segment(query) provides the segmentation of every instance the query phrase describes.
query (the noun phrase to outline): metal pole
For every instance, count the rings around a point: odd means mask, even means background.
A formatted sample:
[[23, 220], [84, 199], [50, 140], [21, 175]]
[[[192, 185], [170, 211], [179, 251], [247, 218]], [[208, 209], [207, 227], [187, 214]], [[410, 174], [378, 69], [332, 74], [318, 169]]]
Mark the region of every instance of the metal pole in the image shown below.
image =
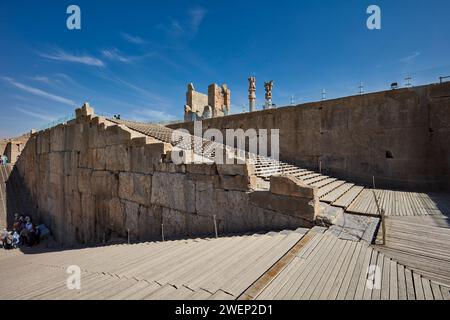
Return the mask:
[[381, 209], [381, 215], [382, 231], [382, 244], [385, 245], [386, 245], [386, 234], [385, 217], [385, 213], [384, 209]]
[[375, 177], [373, 175], [373, 189], [376, 189], [375, 181]]
[[128, 244], [130, 244], [130, 229], [127, 229], [127, 232]]
[[319, 160], [319, 173], [322, 173], [322, 162], [323, 161]]
[[216, 215], [213, 215], [214, 224], [215, 232], [215, 237], [218, 238], [217, 224], [216, 221]]
[[162, 223], [161, 226], [162, 239], [163, 243], [165, 241], [164, 234], [164, 226]]

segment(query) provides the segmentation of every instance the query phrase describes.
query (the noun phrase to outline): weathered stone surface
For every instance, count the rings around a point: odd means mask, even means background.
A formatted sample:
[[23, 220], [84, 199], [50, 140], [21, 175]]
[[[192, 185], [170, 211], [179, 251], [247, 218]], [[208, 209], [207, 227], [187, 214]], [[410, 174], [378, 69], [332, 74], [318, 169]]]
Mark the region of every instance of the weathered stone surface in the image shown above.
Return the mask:
[[118, 175], [112, 172], [108, 171], [93, 171], [91, 175], [91, 193], [97, 196], [105, 197], [109, 198], [118, 197], [119, 179]]
[[123, 199], [136, 202], [143, 205], [147, 205], [147, 206], [151, 204], [151, 196], [152, 176], [148, 175], [138, 174], [134, 173], [122, 172], [119, 177], [119, 198]]
[[113, 198], [109, 200], [109, 214], [110, 220], [108, 224], [110, 228], [120, 235], [125, 235], [124, 224], [125, 226], [125, 211], [124, 204], [118, 199], [120, 198]]
[[77, 176], [78, 176], [77, 180], [78, 184], [78, 191], [84, 193], [90, 194], [92, 193], [91, 186], [91, 181], [92, 169], [80, 168], [79, 167]]
[[151, 203], [185, 212], [195, 213], [195, 185], [194, 181], [186, 179], [186, 176], [182, 174], [175, 174], [156, 172], [153, 176], [152, 182]]
[[215, 164], [186, 164], [186, 172], [189, 173], [204, 175], [213, 175], [217, 174], [217, 169]]
[[146, 174], [150, 174], [153, 173], [154, 169], [153, 163], [151, 161], [147, 161], [147, 157], [145, 155], [145, 151], [144, 146], [130, 146], [129, 148], [130, 162], [130, 171], [138, 173]]
[[248, 191], [256, 188], [257, 183], [257, 179], [256, 176], [229, 176], [223, 175], [225, 176], [220, 176], [220, 187], [227, 190]]
[[133, 202], [127, 201], [123, 201], [125, 206], [125, 227], [130, 236], [130, 240], [134, 241], [138, 239], [139, 233], [139, 223], [138, 225], [139, 217], [139, 204]]
[[308, 198], [314, 198], [317, 194], [317, 188], [311, 187], [307, 185], [301, 180], [291, 175], [283, 174], [284, 175], [272, 176], [270, 180], [270, 192], [274, 194], [289, 196]]
[[217, 170], [220, 175], [231, 175], [231, 176], [235, 175], [248, 176], [255, 175], [255, 166], [252, 164], [249, 163], [245, 164], [218, 164], [217, 166]]
[[270, 192], [264, 191], [257, 191], [250, 194], [250, 200], [252, 204], [258, 207], [267, 209], [282, 213], [283, 214], [301, 218], [310, 221], [315, 221], [315, 218], [318, 213], [318, 203], [317, 199], [312, 199], [297, 197], [291, 197], [280, 195], [274, 194]]
[[53, 152], [57, 152], [64, 151], [65, 147], [65, 141], [64, 143], [65, 133], [65, 126], [60, 125], [55, 127], [50, 131], [50, 151]]
[[118, 145], [107, 146], [105, 155], [106, 159], [106, 169], [112, 171], [130, 171], [130, 164], [128, 151], [128, 147], [125, 145], [116, 144]]
[[106, 149], [104, 148], [97, 148], [92, 150], [92, 165], [93, 169], [101, 171], [102, 170], [106, 170]]
[[49, 159], [50, 163], [49, 164], [50, 172], [62, 175], [64, 174], [64, 168], [63, 170], [64, 162], [64, 153], [60, 152], [52, 152], [50, 153], [49, 154]]
[[330, 226], [336, 223], [339, 217], [343, 215], [344, 211], [342, 208], [334, 207], [324, 203], [320, 203], [319, 208], [320, 211], [316, 218], [316, 223], [319, 225]]
[[140, 206], [139, 211], [139, 218], [138, 222], [139, 228], [139, 241], [156, 240], [162, 240], [161, 226], [162, 222], [162, 212], [163, 208], [159, 206], [153, 205], [149, 207]]
[[166, 238], [176, 238], [185, 237], [188, 233], [186, 221], [187, 214], [183, 212], [169, 208], [163, 207], [162, 210], [162, 220], [164, 236]]

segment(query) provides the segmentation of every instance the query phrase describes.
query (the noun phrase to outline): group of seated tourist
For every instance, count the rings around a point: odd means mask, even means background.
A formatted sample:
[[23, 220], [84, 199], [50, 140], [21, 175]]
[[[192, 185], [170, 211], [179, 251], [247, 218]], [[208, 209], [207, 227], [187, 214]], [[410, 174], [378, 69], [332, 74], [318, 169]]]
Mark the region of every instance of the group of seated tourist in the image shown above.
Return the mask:
[[6, 165], [8, 163], [8, 159], [6, 155], [1, 155], [0, 158], [0, 165]]
[[14, 222], [12, 232], [5, 229], [1, 232], [0, 239], [4, 249], [8, 249], [17, 248], [20, 246], [25, 245], [31, 247], [35, 245], [40, 243], [40, 239], [41, 233], [40, 228], [33, 223], [31, 217], [27, 216], [25, 217], [15, 214]]

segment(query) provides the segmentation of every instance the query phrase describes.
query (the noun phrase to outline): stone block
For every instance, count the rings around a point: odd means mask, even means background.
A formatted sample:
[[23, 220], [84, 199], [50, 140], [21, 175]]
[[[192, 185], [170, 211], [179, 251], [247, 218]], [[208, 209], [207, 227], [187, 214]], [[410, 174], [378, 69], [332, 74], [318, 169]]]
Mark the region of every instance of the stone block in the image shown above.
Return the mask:
[[109, 198], [118, 197], [119, 181], [119, 175], [109, 171], [93, 171], [91, 175], [91, 193], [97, 196]]
[[217, 173], [217, 169], [215, 164], [214, 163], [212, 164], [186, 164], [186, 172], [189, 173], [203, 175], [216, 175]]
[[307, 185], [301, 180], [291, 175], [285, 174], [281, 174], [283, 175], [272, 176], [270, 182], [270, 192], [274, 194], [289, 196], [307, 198], [311, 199], [317, 196], [318, 189]]
[[124, 228], [125, 222], [125, 205], [119, 200], [120, 199], [116, 197], [109, 200], [109, 219], [110, 217], [109, 225], [113, 231], [117, 234], [126, 235]]
[[186, 173], [186, 165], [183, 164], [177, 165], [173, 163], [161, 163], [154, 165], [155, 172], [156, 171], [170, 173]]
[[107, 146], [105, 155], [106, 159], [106, 169], [112, 171], [130, 171], [130, 162], [128, 150], [128, 146], [121, 144], [116, 145]]
[[64, 151], [65, 147], [65, 126], [61, 125], [56, 126], [51, 129], [50, 130], [50, 151], [53, 152], [57, 152]]
[[316, 218], [316, 223], [319, 225], [330, 226], [336, 224], [336, 223], [340, 217], [344, 214], [344, 210], [341, 208], [331, 206], [325, 203], [320, 203], [319, 206], [319, 213]]
[[49, 166], [50, 172], [62, 175], [64, 174], [64, 153], [60, 152], [53, 152], [49, 153]]
[[83, 168], [79, 168], [77, 173], [78, 191], [83, 193], [90, 194], [92, 193], [91, 186], [91, 179], [92, 171], [91, 169]]
[[66, 175], [76, 175], [78, 167], [78, 156], [77, 152], [75, 152], [67, 151], [68, 152], [64, 152], [63, 156], [64, 158], [64, 163], [63, 167], [65, 176]]
[[150, 205], [151, 201], [151, 194], [152, 176], [148, 175], [134, 173], [122, 172], [119, 176], [119, 198], [123, 199], [136, 202], [142, 205]]
[[130, 164], [130, 171], [138, 173], [146, 174], [150, 174], [153, 173], [154, 169], [153, 165], [149, 160], [148, 162], [145, 153], [144, 146], [130, 146], [129, 148]]
[[126, 126], [122, 125], [113, 125], [108, 127], [104, 130], [106, 145], [110, 146], [113, 145], [128, 145], [131, 139], [144, 136], [144, 135], [129, 129]]
[[172, 238], [179, 238], [184, 237], [188, 235], [187, 225], [186, 222], [187, 214], [184, 212], [180, 212], [180, 211], [164, 207], [162, 209], [162, 221], [165, 239]]
[[245, 176], [250, 176], [255, 175], [255, 166], [252, 164], [248, 163], [246, 164], [218, 164], [217, 166], [217, 170], [220, 175], [228, 175], [232, 176], [236, 175]]
[[139, 241], [156, 240], [162, 240], [161, 223], [162, 225], [162, 207], [158, 206], [153, 206], [148, 207], [140, 206], [139, 211], [140, 211], [139, 216], [138, 225], [139, 223]]
[[298, 197], [293, 197], [275, 194], [268, 191], [257, 191], [249, 194], [250, 202], [254, 205], [258, 207], [275, 211], [287, 215], [304, 219], [305, 220], [313, 222], [319, 212], [319, 202], [317, 198], [313, 199]]
[[171, 173], [155, 172], [152, 179], [151, 202], [152, 204], [156, 204], [181, 211], [195, 213], [195, 184], [193, 180], [187, 179], [186, 175], [182, 174]]
[[139, 223], [138, 225], [139, 217], [139, 204], [133, 202], [127, 201], [123, 201], [125, 209], [125, 228], [128, 232], [129, 230], [130, 240], [134, 241], [138, 239], [139, 233]]
[[251, 190], [256, 189], [257, 183], [257, 177], [255, 176], [238, 176], [240, 175], [232, 176], [224, 175], [219, 177], [220, 184], [220, 188], [222, 188], [228, 190], [247, 191]]

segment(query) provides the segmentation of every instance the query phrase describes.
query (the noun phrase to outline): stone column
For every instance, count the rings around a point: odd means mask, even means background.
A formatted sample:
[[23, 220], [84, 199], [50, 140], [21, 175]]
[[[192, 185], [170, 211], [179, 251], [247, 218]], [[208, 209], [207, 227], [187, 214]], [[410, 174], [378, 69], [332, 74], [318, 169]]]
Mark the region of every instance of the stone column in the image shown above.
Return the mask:
[[265, 104], [264, 109], [271, 109], [273, 104], [272, 103], [272, 91], [274, 83], [273, 81], [268, 81], [270, 82], [265, 82], [264, 85], [266, 93], [265, 94]]
[[255, 110], [256, 91], [256, 78], [254, 77], [250, 77], [248, 78], [249, 84], [249, 112], [254, 112]]

